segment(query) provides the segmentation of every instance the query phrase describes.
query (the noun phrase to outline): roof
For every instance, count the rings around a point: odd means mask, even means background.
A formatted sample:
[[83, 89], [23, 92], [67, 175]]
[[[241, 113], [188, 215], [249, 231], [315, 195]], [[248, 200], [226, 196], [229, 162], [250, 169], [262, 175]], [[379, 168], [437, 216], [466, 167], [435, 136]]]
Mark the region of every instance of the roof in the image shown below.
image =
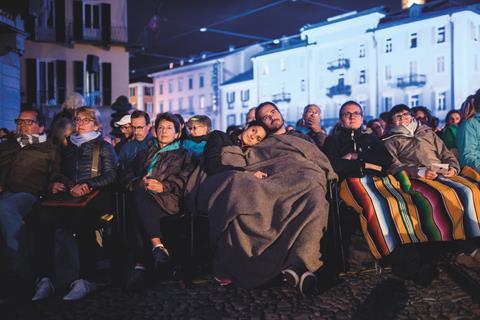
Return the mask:
[[222, 83], [221, 85], [226, 85], [241, 82], [251, 80], [253, 79], [253, 68], [252, 68], [247, 71], [236, 76], [235, 76], [229, 80]]
[[465, 0], [461, 1], [451, 0], [439, 0], [435, 1], [429, 2], [423, 5], [414, 4], [409, 8], [388, 15], [381, 19], [379, 25], [375, 30], [387, 28], [393, 26], [412, 22], [426, 19], [459, 11], [470, 10], [480, 13], [480, 4], [478, 4], [478, 0]]
[[289, 37], [288, 40], [282, 40], [286, 43], [282, 43], [280, 47], [265, 47], [265, 50], [251, 57], [254, 58], [269, 54], [290, 50], [297, 48], [302, 47], [309, 45], [308, 40], [304, 40], [300, 39], [300, 35], [296, 35], [293, 37]]
[[129, 82], [130, 84], [137, 83], [153, 83], [153, 79], [147, 76], [144, 76], [140, 77], [132, 77]]

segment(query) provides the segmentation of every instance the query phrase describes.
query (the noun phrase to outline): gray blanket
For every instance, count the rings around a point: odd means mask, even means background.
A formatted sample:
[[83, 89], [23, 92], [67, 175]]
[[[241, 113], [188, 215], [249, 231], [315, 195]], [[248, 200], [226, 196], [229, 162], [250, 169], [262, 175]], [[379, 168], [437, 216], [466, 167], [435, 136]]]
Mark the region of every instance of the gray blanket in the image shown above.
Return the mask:
[[[244, 153], [238, 147], [227, 147], [223, 149], [222, 163], [239, 165], [243, 162], [247, 171], [228, 171], [209, 177], [201, 184], [197, 204], [199, 209], [209, 214], [211, 235], [216, 247], [214, 263], [215, 276], [231, 279], [238, 286], [246, 288], [257, 287], [273, 279], [284, 269], [289, 266], [303, 266], [310, 271], [315, 271], [321, 267], [320, 252], [320, 241], [328, 221], [328, 203], [325, 197], [328, 181], [337, 178], [326, 156], [315, 145], [296, 137], [283, 135], [270, 137]], [[268, 177], [260, 180], [252, 174], [258, 170], [268, 173]]]

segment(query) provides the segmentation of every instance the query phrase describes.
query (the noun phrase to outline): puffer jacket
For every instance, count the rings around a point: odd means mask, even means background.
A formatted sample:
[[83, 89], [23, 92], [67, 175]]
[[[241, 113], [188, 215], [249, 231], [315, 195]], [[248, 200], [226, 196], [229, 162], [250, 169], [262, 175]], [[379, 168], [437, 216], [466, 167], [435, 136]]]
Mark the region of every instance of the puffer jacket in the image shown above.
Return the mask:
[[[68, 184], [71, 185], [82, 183], [86, 183], [91, 187], [95, 189], [106, 187], [114, 182], [116, 175], [116, 168], [117, 158], [114, 150], [111, 144], [103, 140], [102, 136], [84, 143], [79, 147], [70, 142], [69, 143], [62, 153], [62, 161], [61, 172], [70, 180]], [[100, 152], [99, 171], [97, 176], [92, 178], [92, 172], [91, 171], [94, 146], [96, 143], [100, 143]]]
[[441, 139], [429, 126], [420, 124], [412, 135], [408, 129], [403, 126], [392, 127], [388, 136], [382, 139], [387, 149], [393, 157], [393, 162], [389, 171], [394, 174], [402, 170], [406, 170], [412, 177], [418, 177], [418, 169], [421, 167], [429, 167], [433, 164], [444, 163], [460, 172], [460, 167], [458, 161], [455, 156], [446, 146]]
[[[365, 170], [365, 163], [371, 163], [382, 167], [382, 172], [386, 173], [392, 162], [392, 158], [380, 139], [374, 135], [363, 131], [361, 129], [353, 130], [342, 127], [339, 127], [333, 135], [327, 137], [323, 146], [322, 150], [330, 160], [335, 171], [341, 179], [349, 177], [361, 177], [366, 174], [374, 175], [378, 175], [379, 171]], [[347, 153], [358, 153], [358, 159], [352, 160], [342, 159]]]
[[458, 148], [460, 159], [462, 166], [469, 166], [475, 169], [480, 172], [480, 112], [477, 112], [474, 118], [463, 121], [458, 128], [456, 140]]

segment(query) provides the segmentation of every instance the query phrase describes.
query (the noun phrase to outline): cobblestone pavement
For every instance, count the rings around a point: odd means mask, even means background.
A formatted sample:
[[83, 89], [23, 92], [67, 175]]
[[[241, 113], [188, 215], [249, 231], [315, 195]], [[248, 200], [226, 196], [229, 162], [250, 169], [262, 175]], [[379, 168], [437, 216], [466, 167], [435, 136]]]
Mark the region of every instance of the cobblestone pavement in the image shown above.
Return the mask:
[[40, 303], [25, 303], [0, 307], [0, 319], [175, 319], [440, 319], [480, 319], [480, 307], [442, 271], [429, 288], [416, 287], [412, 282], [398, 280], [387, 270], [379, 275], [372, 269], [357, 273], [349, 273], [343, 276], [340, 283], [323, 293], [311, 298], [302, 298], [294, 289], [281, 285], [255, 290], [244, 290], [233, 287], [220, 287], [214, 281], [207, 279], [194, 283], [192, 287], [187, 289], [180, 287], [179, 282], [171, 281], [156, 283], [149, 289], [140, 293], [127, 293], [113, 286], [107, 287], [82, 301], [72, 303], [62, 302], [60, 295], [48, 301]]

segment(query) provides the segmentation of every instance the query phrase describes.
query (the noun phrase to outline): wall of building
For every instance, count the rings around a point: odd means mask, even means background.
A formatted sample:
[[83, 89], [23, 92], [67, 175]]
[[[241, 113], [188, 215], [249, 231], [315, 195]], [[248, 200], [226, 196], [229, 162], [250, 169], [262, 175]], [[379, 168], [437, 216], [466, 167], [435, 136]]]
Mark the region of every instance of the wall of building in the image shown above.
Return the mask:
[[[249, 80], [223, 85], [221, 86], [222, 110], [220, 127], [223, 131], [230, 125], [245, 125], [247, 113], [251, 107], [256, 107], [258, 103], [256, 85], [255, 81]], [[246, 98], [248, 94], [248, 100]]]

